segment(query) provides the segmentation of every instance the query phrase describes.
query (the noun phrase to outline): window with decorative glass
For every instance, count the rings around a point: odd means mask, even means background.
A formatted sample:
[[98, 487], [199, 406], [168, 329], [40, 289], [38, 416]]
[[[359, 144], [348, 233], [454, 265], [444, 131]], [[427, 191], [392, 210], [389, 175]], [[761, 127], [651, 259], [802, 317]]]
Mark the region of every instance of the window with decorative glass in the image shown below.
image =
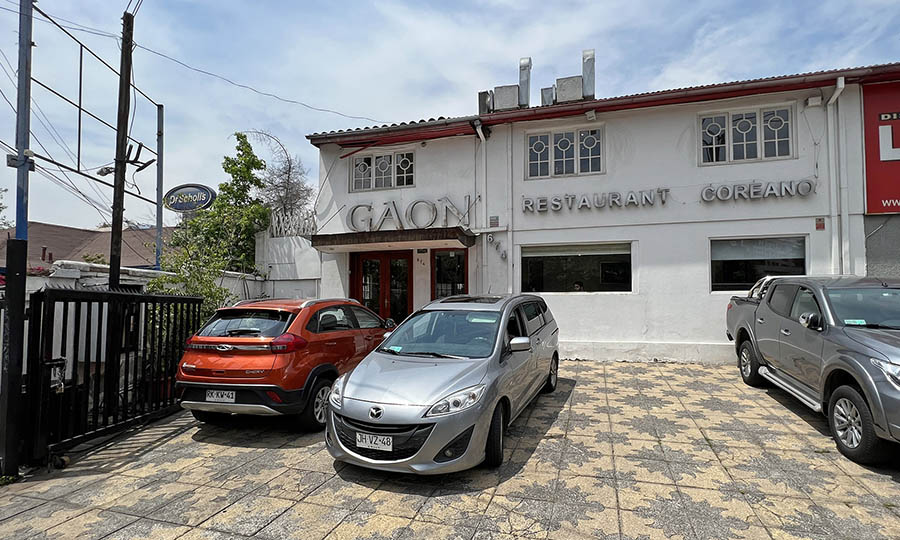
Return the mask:
[[793, 136], [792, 111], [791, 107], [775, 107], [704, 115], [699, 118], [701, 164], [713, 164], [733, 162], [741, 162], [789, 157], [792, 155]]
[[353, 191], [365, 191], [365, 190], [412, 186], [414, 185], [414, 152], [397, 152], [395, 153], [354, 156], [351, 174], [351, 187]]
[[603, 136], [601, 128], [530, 134], [526, 137], [527, 168], [526, 175], [528, 179], [534, 179], [596, 173], [603, 173]]

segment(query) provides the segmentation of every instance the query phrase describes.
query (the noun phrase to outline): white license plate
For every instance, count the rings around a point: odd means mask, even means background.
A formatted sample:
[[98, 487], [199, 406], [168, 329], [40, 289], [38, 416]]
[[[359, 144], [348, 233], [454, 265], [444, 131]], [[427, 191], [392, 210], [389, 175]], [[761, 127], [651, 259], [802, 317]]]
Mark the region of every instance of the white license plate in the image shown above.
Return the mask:
[[377, 450], [392, 451], [392, 436], [382, 436], [356, 432], [356, 443], [357, 447]]
[[206, 390], [206, 402], [231, 403], [235, 403], [235, 391], [215, 390]]

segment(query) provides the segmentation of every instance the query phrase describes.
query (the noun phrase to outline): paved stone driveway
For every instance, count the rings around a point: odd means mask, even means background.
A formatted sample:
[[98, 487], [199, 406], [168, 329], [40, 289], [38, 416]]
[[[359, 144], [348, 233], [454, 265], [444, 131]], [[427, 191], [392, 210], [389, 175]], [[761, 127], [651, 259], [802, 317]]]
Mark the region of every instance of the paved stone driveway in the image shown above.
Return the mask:
[[249, 418], [224, 428], [197, 424], [188, 413], [174, 416], [85, 455], [66, 470], [0, 489], [0, 538], [69, 538], [152, 539], [313, 538], [511, 538], [515, 537], [652, 539], [657, 538], [850, 538], [857, 540], [900, 538], [900, 465], [877, 471], [855, 465], [836, 453], [822, 418], [803, 409], [778, 390], [756, 390], [741, 385], [736, 368], [688, 365], [564, 362], [558, 392], [540, 398], [511, 426], [506, 465], [499, 472], [481, 468], [443, 477], [418, 477], [383, 474], [334, 463], [323, 448], [320, 434], [295, 434], [283, 421]]

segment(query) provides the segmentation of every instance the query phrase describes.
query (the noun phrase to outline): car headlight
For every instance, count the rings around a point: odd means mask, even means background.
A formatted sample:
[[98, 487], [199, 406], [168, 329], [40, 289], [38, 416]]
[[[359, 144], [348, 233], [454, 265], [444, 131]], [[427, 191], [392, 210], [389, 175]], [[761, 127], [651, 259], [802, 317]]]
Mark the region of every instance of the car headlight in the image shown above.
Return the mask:
[[872, 364], [882, 370], [890, 381], [896, 386], [900, 387], [900, 365], [894, 364], [890, 362], [873, 358], [870, 359]]
[[485, 385], [477, 385], [454, 393], [442, 399], [433, 405], [425, 415], [427, 417], [443, 416], [459, 412], [472, 406], [478, 402], [484, 393], [485, 389]]
[[341, 409], [342, 405], [342, 398], [343, 386], [346, 375], [342, 375], [335, 380], [332, 386], [331, 391], [329, 395], [329, 401], [331, 405], [334, 409]]

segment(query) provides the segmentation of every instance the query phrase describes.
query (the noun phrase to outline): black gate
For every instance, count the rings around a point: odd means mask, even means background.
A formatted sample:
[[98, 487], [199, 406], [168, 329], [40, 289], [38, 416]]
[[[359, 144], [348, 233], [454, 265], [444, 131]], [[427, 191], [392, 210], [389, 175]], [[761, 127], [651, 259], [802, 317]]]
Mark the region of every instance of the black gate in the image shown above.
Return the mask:
[[121, 430], [136, 422], [173, 412], [177, 406], [174, 391], [174, 376], [186, 341], [202, 323], [199, 317], [202, 298], [104, 291], [48, 288], [30, 295], [25, 409], [29, 419], [23, 429], [26, 461], [43, 462], [50, 454], [63, 451], [89, 439]]

